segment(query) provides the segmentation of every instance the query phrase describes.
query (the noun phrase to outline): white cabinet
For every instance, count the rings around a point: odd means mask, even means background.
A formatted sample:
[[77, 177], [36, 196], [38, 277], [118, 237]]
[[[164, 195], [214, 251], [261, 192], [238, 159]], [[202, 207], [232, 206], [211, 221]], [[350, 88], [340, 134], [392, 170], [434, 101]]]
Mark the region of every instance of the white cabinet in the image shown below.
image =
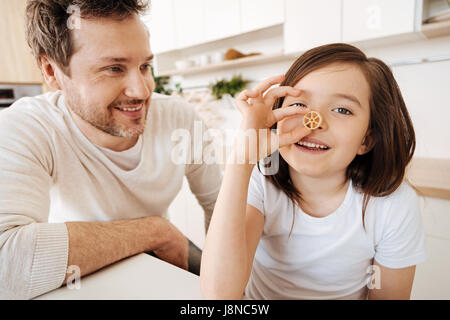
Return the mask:
[[174, 0], [174, 15], [175, 21], [176, 43], [177, 48], [180, 48], [198, 44], [204, 42], [204, 15], [203, 4], [204, 0]]
[[176, 44], [177, 48], [182, 48], [235, 35], [240, 33], [240, 0], [174, 0], [174, 6], [175, 27], [176, 39]]
[[162, 52], [172, 50], [176, 48], [175, 24], [174, 15], [174, 5], [173, 0], [152, 0], [149, 12], [143, 19], [149, 29], [150, 35], [150, 40], [152, 52], [156, 54]]
[[284, 1], [280, 0], [152, 0], [150, 13], [143, 19], [149, 27], [151, 36], [151, 44], [155, 53], [159, 53], [189, 47], [255, 30], [284, 23]]
[[414, 31], [415, 11], [416, 0], [343, 0], [343, 42], [352, 42], [405, 33]]
[[204, 41], [211, 41], [235, 35], [240, 33], [240, 0], [204, 0], [203, 4], [204, 8], [204, 19], [205, 27], [204, 25], [205, 36]]
[[276, 0], [241, 0], [240, 3], [241, 27], [241, 32], [247, 32], [283, 23], [284, 21], [284, 1]]
[[285, 0], [285, 15], [284, 34], [285, 54], [301, 52], [323, 44], [341, 41], [341, 0]]

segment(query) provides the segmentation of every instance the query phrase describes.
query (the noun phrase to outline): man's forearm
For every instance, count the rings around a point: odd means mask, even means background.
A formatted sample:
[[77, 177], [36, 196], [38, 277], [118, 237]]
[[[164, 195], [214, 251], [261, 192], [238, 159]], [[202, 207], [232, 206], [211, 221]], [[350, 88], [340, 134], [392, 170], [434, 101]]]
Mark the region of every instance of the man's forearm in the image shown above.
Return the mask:
[[[165, 240], [161, 221], [161, 217], [148, 217], [139, 219], [105, 222], [66, 222], [69, 238], [69, 243], [68, 266], [75, 265], [80, 268], [81, 276], [91, 273], [103, 267], [130, 256], [143, 252], [153, 250], [162, 246]], [[67, 277], [71, 274], [67, 274], [64, 283], [66, 283]]]

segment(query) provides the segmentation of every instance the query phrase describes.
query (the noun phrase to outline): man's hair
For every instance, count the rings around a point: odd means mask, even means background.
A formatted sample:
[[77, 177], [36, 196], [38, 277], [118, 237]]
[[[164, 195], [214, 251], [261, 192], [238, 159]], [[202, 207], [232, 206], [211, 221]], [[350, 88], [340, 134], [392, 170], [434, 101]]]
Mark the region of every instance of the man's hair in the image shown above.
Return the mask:
[[95, 18], [110, 18], [120, 20], [126, 19], [134, 14], [142, 14], [147, 10], [148, 4], [148, 0], [28, 0], [25, 13], [26, 39], [39, 65], [42, 54], [46, 56], [53, 61], [69, 76], [69, 65], [71, 57], [74, 53], [74, 46], [70, 27], [69, 19], [72, 13], [79, 14], [80, 18], [88, 19]]

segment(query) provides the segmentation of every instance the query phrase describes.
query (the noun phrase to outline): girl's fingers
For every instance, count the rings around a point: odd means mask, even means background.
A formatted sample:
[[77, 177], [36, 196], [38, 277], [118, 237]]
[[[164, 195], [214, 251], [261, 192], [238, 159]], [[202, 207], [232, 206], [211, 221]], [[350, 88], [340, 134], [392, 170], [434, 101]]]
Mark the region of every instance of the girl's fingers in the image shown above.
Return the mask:
[[248, 89], [243, 91], [237, 96], [236, 100], [239, 105], [240, 103], [242, 107], [244, 106], [248, 106], [248, 99], [250, 98], [257, 99], [261, 99], [260, 101], [262, 102], [264, 92], [272, 86], [280, 83], [284, 80], [285, 76], [283, 75], [277, 75], [279, 76], [274, 76], [266, 79], [262, 81], [256, 86], [253, 89], [249, 90]]
[[283, 147], [287, 145], [295, 143], [299, 141], [304, 137], [311, 133], [312, 131], [311, 129], [304, 127], [298, 127], [293, 130], [289, 132], [282, 134], [278, 135], [278, 138], [279, 148]]
[[272, 107], [275, 102], [277, 98], [288, 96], [297, 97], [301, 95], [301, 90], [288, 86], [280, 86], [282, 87], [278, 87], [271, 90], [266, 94], [264, 98], [264, 102], [268, 107]]
[[238, 109], [242, 112], [243, 110], [244, 109], [249, 107], [248, 100], [250, 98], [255, 98], [259, 96], [259, 93], [256, 91], [247, 89], [247, 90], [242, 91], [235, 99]]
[[273, 112], [269, 115], [268, 126], [270, 127], [277, 122], [278, 122], [288, 117], [298, 115], [303, 115], [310, 111], [309, 108], [304, 108], [293, 106], [289, 106], [291, 107], [286, 107], [273, 110]]
[[252, 89], [255, 91], [259, 92], [261, 95], [262, 96], [264, 92], [272, 86], [280, 83], [284, 80], [285, 76], [283, 75], [280, 75], [276, 76], [270, 77], [262, 81], [256, 86]]
[[292, 87], [286, 86], [281, 86], [283, 87], [278, 87], [271, 90], [266, 94], [264, 98], [264, 102], [268, 107], [272, 107], [275, 102], [276, 99], [287, 96], [297, 97], [301, 95], [302, 91], [298, 89]]
[[256, 98], [259, 94], [259, 92], [255, 90], [251, 89], [253, 90], [245, 89], [247, 90], [243, 90], [237, 97], [236, 100], [246, 101], [250, 98]]

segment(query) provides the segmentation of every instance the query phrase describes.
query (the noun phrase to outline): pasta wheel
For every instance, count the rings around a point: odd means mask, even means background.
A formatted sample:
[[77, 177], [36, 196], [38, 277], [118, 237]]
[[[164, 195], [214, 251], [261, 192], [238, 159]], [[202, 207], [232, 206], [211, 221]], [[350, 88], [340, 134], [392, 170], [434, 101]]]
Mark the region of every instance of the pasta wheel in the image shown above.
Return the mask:
[[310, 111], [304, 115], [303, 122], [304, 126], [310, 129], [315, 130], [315, 129], [319, 128], [322, 122], [322, 117], [319, 112], [314, 111]]

